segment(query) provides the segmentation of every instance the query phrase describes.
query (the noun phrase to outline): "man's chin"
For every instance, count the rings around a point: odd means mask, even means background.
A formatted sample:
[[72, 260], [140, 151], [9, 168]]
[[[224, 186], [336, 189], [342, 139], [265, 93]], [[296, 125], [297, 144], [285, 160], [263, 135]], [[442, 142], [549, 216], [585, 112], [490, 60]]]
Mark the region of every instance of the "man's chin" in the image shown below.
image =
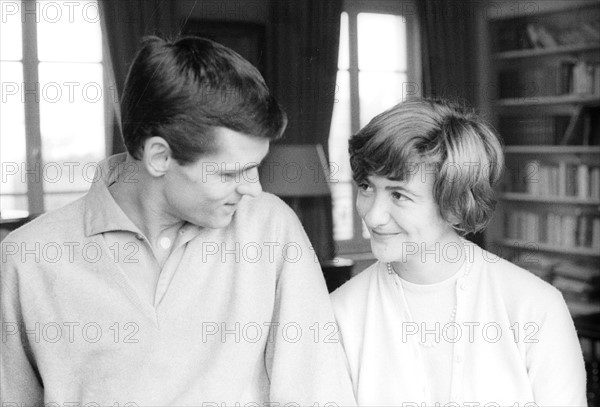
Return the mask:
[[202, 228], [215, 229], [222, 229], [227, 227], [232, 223], [234, 213], [224, 216], [220, 216], [216, 219], [214, 218], [207, 221], [207, 219], [197, 219], [189, 220], [188, 222]]
[[220, 216], [218, 220], [217, 218], [210, 227], [211, 228], [216, 229], [220, 229], [228, 227], [231, 223], [236, 212], [232, 212], [231, 214], [223, 216]]

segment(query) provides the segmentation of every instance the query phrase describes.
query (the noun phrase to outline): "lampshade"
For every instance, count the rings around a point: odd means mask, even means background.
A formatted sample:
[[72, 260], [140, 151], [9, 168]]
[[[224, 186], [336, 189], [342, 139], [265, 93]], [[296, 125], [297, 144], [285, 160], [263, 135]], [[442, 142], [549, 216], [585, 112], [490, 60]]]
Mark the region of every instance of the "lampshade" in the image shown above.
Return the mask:
[[309, 197], [330, 195], [329, 182], [329, 172], [322, 146], [318, 144], [308, 144], [306, 145], [272, 145], [268, 154], [260, 168], [260, 180], [264, 190], [281, 197]]

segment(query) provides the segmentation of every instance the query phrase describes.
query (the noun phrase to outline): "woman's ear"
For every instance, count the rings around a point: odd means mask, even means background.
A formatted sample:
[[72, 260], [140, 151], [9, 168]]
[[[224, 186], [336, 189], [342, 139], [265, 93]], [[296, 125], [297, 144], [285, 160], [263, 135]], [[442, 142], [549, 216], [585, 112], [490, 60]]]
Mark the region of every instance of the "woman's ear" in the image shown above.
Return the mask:
[[156, 136], [146, 139], [144, 145], [143, 164], [150, 175], [154, 177], [161, 177], [167, 172], [172, 161], [171, 149], [164, 138]]

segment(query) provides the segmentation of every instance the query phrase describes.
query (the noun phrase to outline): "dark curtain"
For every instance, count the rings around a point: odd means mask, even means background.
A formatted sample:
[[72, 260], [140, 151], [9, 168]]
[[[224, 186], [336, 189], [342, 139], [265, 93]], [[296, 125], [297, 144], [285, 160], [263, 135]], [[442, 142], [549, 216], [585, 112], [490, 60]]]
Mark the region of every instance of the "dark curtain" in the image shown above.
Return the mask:
[[475, 102], [476, 54], [476, 47], [475, 40], [476, 36], [474, 3], [461, 0], [418, 0], [417, 2], [421, 42], [422, 75], [423, 83], [423, 95], [430, 97], [441, 97], [467, 103], [472, 106]]
[[[321, 144], [326, 152], [334, 100], [342, 0], [307, 0], [303, 1], [287, 0], [275, 0], [271, 2], [268, 29], [266, 79], [271, 89], [287, 113], [289, 121], [282, 143], [291, 144]], [[331, 197], [322, 198], [303, 198], [295, 207], [317, 255], [321, 260], [330, 259], [334, 256], [333, 227]]]
[[[423, 84], [423, 95], [427, 97], [439, 97], [449, 99], [470, 106], [475, 106], [476, 100], [476, 39], [475, 3], [461, 0], [417, 0], [421, 43], [422, 74]], [[470, 240], [480, 245], [485, 244], [482, 232], [465, 236]]]
[[[156, 35], [169, 38], [177, 35], [180, 29], [177, 19], [174, 1], [168, 0], [100, 0], [102, 15], [104, 42], [109, 51], [109, 56], [114, 75], [113, 91], [120, 97], [128, 70], [129, 66], [140, 44], [141, 38], [146, 35]], [[115, 113], [115, 125], [113, 131], [113, 154], [125, 151], [120, 132], [120, 115], [118, 103], [114, 103]]]

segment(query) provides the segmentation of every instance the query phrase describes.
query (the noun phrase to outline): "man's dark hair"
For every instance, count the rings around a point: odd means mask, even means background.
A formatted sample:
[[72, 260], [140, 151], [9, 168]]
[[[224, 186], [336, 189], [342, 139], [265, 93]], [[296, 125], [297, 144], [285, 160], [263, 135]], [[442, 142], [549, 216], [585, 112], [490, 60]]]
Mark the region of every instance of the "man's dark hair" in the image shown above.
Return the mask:
[[207, 39], [196, 37], [185, 37], [173, 42], [154, 37], [146, 37], [130, 68], [124, 88], [122, 100], [122, 127], [124, 142], [128, 152], [136, 159], [141, 159], [144, 141], [150, 137], [159, 136], [165, 139], [171, 148], [173, 158], [182, 165], [196, 162], [202, 155], [214, 152], [215, 143], [213, 130], [217, 127], [224, 127], [251, 136], [274, 140], [281, 136], [287, 124], [286, 115], [271, 94], [258, 70], [238, 54], [230, 49]]

